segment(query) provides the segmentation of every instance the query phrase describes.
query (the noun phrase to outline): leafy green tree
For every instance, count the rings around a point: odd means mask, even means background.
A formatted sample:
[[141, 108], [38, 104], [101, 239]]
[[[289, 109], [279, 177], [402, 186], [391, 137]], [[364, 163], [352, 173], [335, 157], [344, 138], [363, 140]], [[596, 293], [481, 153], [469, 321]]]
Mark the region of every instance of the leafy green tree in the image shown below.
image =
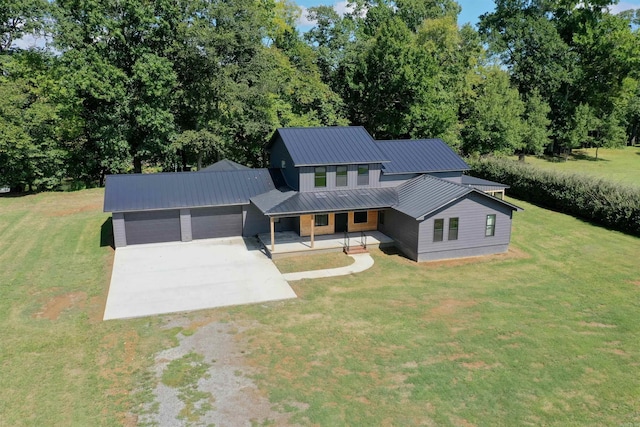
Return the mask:
[[483, 70], [475, 85], [472, 98], [467, 100], [461, 107], [461, 117], [463, 125], [463, 152], [468, 153], [509, 155], [524, 148], [523, 141], [524, 126], [522, 119], [525, 109], [524, 105], [517, 90], [511, 87], [508, 73], [498, 68], [493, 67]]
[[551, 110], [549, 106], [536, 91], [532, 93], [525, 102], [525, 107], [523, 129], [523, 146], [519, 151], [519, 160], [524, 161], [526, 154], [541, 155], [551, 142], [550, 137], [550, 130], [549, 126], [551, 122], [549, 116]]
[[38, 33], [44, 28], [45, 24], [44, 18], [47, 12], [48, 4], [46, 0], [3, 0], [0, 6], [0, 53], [8, 51], [11, 47], [13, 42], [28, 34]]
[[52, 77], [51, 70], [55, 61], [54, 57], [44, 56], [37, 52], [26, 51], [10, 55], [0, 55], [0, 64], [5, 71], [0, 76], [0, 184], [30, 190], [54, 189], [65, 176], [67, 153], [60, 140], [58, 130], [61, 125], [61, 120], [58, 114], [58, 106], [55, 99], [58, 90], [57, 81]]

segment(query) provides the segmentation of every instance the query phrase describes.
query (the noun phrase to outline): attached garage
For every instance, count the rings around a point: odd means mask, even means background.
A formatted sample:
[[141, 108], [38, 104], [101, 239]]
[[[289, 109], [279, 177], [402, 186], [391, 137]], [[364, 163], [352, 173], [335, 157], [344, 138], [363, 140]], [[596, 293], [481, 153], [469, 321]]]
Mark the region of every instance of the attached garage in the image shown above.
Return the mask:
[[124, 214], [124, 223], [127, 244], [138, 244], [180, 241], [181, 237], [179, 210], [162, 210], [158, 211], [134, 212], [128, 212]]
[[225, 207], [216, 207], [191, 209], [191, 217], [192, 239], [201, 239], [240, 236], [242, 235], [242, 210], [241, 206], [227, 206]]

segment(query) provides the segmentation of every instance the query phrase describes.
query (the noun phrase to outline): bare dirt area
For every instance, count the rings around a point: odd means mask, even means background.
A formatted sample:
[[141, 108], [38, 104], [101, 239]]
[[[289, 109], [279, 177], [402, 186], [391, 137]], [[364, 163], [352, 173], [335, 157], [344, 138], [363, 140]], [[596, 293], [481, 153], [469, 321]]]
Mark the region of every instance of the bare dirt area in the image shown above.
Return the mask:
[[283, 425], [290, 425], [289, 416], [273, 410], [268, 398], [258, 388], [251, 377], [258, 372], [246, 362], [247, 343], [242, 334], [249, 326], [202, 319], [194, 321], [186, 318], [176, 318], [167, 324], [167, 328], [184, 328], [177, 336], [180, 344], [155, 355], [155, 374], [158, 384], [153, 392], [154, 401], [147, 404], [142, 414], [138, 415], [138, 423], [165, 426], [209, 425], [224, 426]]
[[85, 303], [87, 296], [85, 292], [74, 292], [56, 296], [52, 298], [44, 304], [41, 310], [33, 314], [33, 318], [46, 319], [54, 321], [58, 319], [62, 312], [71, 308], [81, 306]]

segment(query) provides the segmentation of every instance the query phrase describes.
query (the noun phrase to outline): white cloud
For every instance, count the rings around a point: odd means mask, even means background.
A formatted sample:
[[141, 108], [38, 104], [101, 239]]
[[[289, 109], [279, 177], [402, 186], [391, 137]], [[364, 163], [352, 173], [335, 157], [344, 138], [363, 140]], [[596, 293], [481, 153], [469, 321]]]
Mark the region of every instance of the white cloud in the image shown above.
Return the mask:
[[317, 21], [310, 20], [307, 15], [308, 15], [308, 8], [307, 8], [303, 6], [299, 6], [301, 10], [301, 14], [297, 21], [297, 25], [301, 27], [311, 27], [315, 25]]
[[[355, 8], [353, 4], [351, 4], [349, 0], [342, 0], [333, 4], [334, 9], [341, 17], [348, 13], [352, 13]], [[301, 16], [297, 22], [298, 26], [303, 27], [311, 27], [316, 25], [316, 21], [308, 19], [308, 8], [303, 6], [299, 6], [302, 12]], [[367, 14], [365, 10], [362, 15], [363, 17]]]
[[26, 34], [19, 39], [13, 41], [12, 47], [20, 49], [45, 48], [47, 43], [51, 41], [50, 37], [42, 36], [37, 36], [33, 34]]
[[632, 9], [640, 9], [640, 2], [620, 2], [620, 3], [613, 5], [612, 5], [608, 7], [609, 11], [613, 14], [617, 14], [624, 11]]

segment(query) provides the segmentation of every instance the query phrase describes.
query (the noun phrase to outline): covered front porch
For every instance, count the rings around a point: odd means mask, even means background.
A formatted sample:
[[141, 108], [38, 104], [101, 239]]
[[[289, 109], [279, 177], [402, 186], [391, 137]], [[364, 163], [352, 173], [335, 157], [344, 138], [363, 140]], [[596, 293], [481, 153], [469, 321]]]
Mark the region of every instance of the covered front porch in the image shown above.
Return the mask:
[[362, 246], [366, 244], [366, 248], [373, 248], [381, 246], [393, 246], [395, 241], [378, 230], [369, 231], [328, 234], [316, 236], [300, 236], [296, 231], [288, 231], [269, 233], [264, 233], [257, 235], [260, 241], [266, 250], [267, 254], [272, 258], [276, 258], [309, 254], [343, 251], [346, 245], [354, 246]]

